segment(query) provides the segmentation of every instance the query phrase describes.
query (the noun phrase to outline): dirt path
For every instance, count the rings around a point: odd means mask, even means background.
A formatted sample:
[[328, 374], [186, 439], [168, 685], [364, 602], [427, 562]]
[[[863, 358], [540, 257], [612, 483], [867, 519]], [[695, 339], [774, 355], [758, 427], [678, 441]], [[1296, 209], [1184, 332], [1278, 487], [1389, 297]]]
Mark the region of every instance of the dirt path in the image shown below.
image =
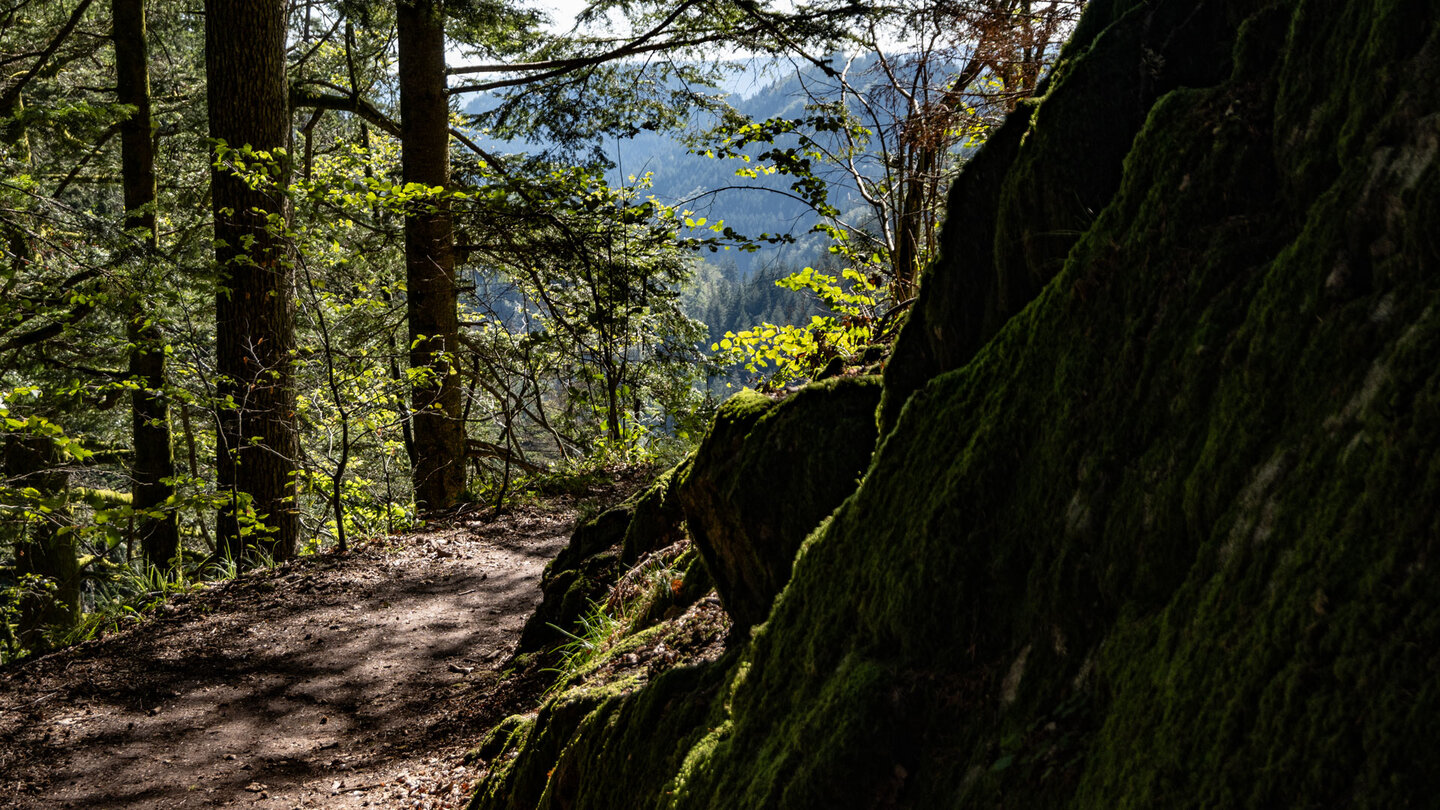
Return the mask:
[[459, 760], [478, 732], [504, 712], [506, 684], [495, 673], [539, 597], [537, 583], [544, 565], [566, 543], [573, 513], [531, 508], [488, 523], [467, 519], [444, 531], [391, 539], [388, 547], [371, 546], [351, 555], [314, 557], [182, 598], [154, 619], [126, 632], [0, 671], [0, 808], [194, 808], [207, 807], [458, 808], [472, 775]]

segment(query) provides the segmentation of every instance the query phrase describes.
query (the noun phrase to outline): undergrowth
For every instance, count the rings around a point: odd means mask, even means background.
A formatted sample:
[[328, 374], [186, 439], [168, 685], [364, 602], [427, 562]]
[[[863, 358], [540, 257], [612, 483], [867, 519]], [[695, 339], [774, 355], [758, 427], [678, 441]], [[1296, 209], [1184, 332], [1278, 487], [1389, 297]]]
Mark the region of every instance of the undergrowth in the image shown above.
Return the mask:
[[588, 608], [571, 630], [549, 622], [550, 627], [567, 638], [551, 651], [557, 664], [543, 671], [554, 674], [555, 680], [546, 695], [558, 692], [622, 640], [652, 624], [656, 605], [664, 603], [679, 590], [683, 582], [683, 572], [672, 566], [678, 554], [657, 553], [640, 562], [618, 581], [604, 598], [591, 601]]
[[626, 624], [623, 619], [612, 615], [606, 609], [604, 602], [598, 600], [591, 603], [590, 608], [580, 619], [574, 631], [553, 624], [549, 625], [568, 639], [553, 650], [557, 660], [556, 666], [542, 670], [555, 675], [554, 682], [544, 695], [548, 696], [560, 690], [574, 677], [585, 670], [625, 634]]
[[[84, 576], [83, 611], [76, 625], [50, 636], [44, 649], [48, 650], [77, 644], [121, 631], [139, 622], [175, 597], [202, 590], [209, 584], [234, 580], [246, 572], [258, 570], [273, 571], [279, 563], [272, 555], [260, 550], [252, 550], [239, 560], [226, 556], [194, 565], [178, 565], [167, 570], [140, 562], [118, 563], [100, 558], [92, 561]], [[23, 659], [33, 652], [22, 647], [17, 638], [20, 603], [27, 597], [56, 590], [54, 583], [33, 575], [28, 575], [0, 589], [0, 665]]]

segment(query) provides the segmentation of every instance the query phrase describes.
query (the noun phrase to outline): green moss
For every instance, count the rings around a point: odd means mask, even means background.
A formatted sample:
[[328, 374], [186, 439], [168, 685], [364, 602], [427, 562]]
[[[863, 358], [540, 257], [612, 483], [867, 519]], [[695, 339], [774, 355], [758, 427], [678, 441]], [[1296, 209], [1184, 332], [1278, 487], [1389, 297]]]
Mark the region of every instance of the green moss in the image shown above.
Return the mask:
[[724, 679], [724, 667], [718, 663], [668, 670], [643, 690], [613, 701], [592, 716], [587, 726], [556, 764], [551, 788], [541, 806], [595, 809], [665, 807], [673, 803], [673, 775], [677, 773], [689, 748], [706, 734], [717, 716], [711, 704]]
[[714, 588], [713, 582], [696, 548], [691, 544], [677, 557], [669, 562], [658, 572], [664, 577], [653, 582], [636, 603], [628, 608], [632, 615], [629, 624], [632, 631], [649, 628], [680, 613]]
[[643, 808], [668, 806], [673, 789], [671, 782], [689, 748], [707, 733], [714, 718], [713, 699], [724, 679], [727, 666], [719, 662], [665, 671], [641, 691], [634, 682], [574, 688], [548, 702], [535, 722], [541, 733], [531, 733], [500, 769], [493, 766], [470, 805], [471, 810], [490, 810], [498, 808]]
[[530, 652], [543, 651], [564, 639], [564, 634], [555, 628], [572, 628], [589, 609], [592, 603], [603, 598], [624, 570], [618, 548], [613, 547], [605, 551], [588, 556], [576, 562], [570, 562], [570, 567], [556, 569], [554, 560], [542, 580], [543, 600], [521, 631], [520, 650]]
[[995, 215], [1000, 189], [1028, 128], [1035, 104], [1026, 101], [992, 133], [951, 188], [947, 207], [948, 213], [941, 237], [941, 262], [952, 268], [943, 284], [932, 280], [932, 270], [921, 275], [919, 296], [897, 338], [896, 347], [884, 369], [884, 390], [879, 416], [881, 434], [889, 432], [907, 398], [926, 381], [944, 369], [957, 367], [970, 357], [985, 337], [992, 317], [995, 277], [993, 272]]
[[563, 641], [564, 635], [555, 628], [572, 628], [589, 609], [592, 602], [603, 597], [621, 576], [641, 555], [679, 540], [683, 535], [680, 524], [683, 517], [675, 492], [678, 480], [691, 462], [687, 459], [663, 473], [651, 485], [617, 505], [578, 525], [565, 549], [546, 566], [541, 585], [544, 596], [541, 604], [527, 622], [520, 641], [522, 651], [543, 651]]
[[1087, 14], [1048, 81], [1042, 99], [1024, 103], [988, 140], [952, 188], [937, 266], [943, 265], [945, 277], [934, 284], [922, 279], [921, 292], [886, 370], [886, 391], [881, 413], [881, 433], [891, 429], [906, 398], [928, 379], [964, 365], [1058, 273], [1072, 247], [1112, 198], [1120, 184], [1123, 161], [1154, 100], [1176, 87], [1216, 85], [1230, 72], [1230, 43], [1235, 27], [1245, 16], [1224, 3], [1108, 3]]
[[624, 534], [621, 559], [625, 564], [632, 565], [645, 554], [667, 546], [683, 538], [684, 534], [680, 527], [685, 517], [678, 496], [678, 487], [692, 462], [693, 455], [660, 476], [640, 494], [631, 500], [633, 504], [632, 516]]
[[[1242, 72], [1221, 88], [1172, 91], [1151, 109], [1113, 201], [1070, 253], [1064, 271], [961, 370], [934, 379], [911, 398], [856, 496], [806, 545], [789, 586], [749, 655], [754, 672], [736, 693], [727, 738], [692, 767], [693, 806], [812, 806], [816, 787], [841, 779], [852, 795], [884, 796], [894, 777], [850, 765], [846, 757], [900, 757], [905, 803], [1118, 806], [1273, 806], [1343, 796], [1380, 804], [1429, 795], [1432, 776], [1403, 749], [1433, 712], [1432, 662], [1418, 640], [1440, 606], [1419, 562], [1434, 514], [1436, 477], [1400, 459], [1438, 437], [1431, 427], [1400, 434], [1427, 411], [1417, 392], [1439, 388], [1432, 362], [1397, 373], [1389, 356], [1423, 357], [1440, 303], [1416, 273], [1415, 257], [1435, 254], [1426, 229], [1393, 212], [1381, 231], [1397, 242], [1366, 286], [1331, 280], [1347, 236], [1336, 222], [1363, 229], [1366, 159], [1303, 209], [1276, 195], [1270, 67], [1250, 41]], [[881, 695], [900, 695], [897, 705], [851, 737], [817, 750], [794, 732], [835, 713], [822, 697], [850, 688], [849, 719], [864, 719]], [[882, 687], [853, 680], [857, 659], [892, 674]], [[829, 763], [802, 774], [769, 767], [809, 755]], [[1398, 144], [1385, 154], [1397, 173], [1419, 161]], [[1407, 210], [1429, 210], [1432, 186], [1406, 195]], [[1276, 48], [1273, 18], [1249, 28]], [[1366, 425], [1359, 439], [1334, 425]], [[1405, 86], [1434, 87], [1416, 75]]]
[[467, 754], [467, 763], [481, 762], [490, 763], [493, 770], [503, 769], [510, 753], [517, 753], [523, 746], [534, 726], [535, 717], [522, 715], [511, 715], [489, 730], [478, 745]]
[[574, 671], [565, 673], [563, 680], [556, 683], [552, 691], [563, 693], [574, 690], [578, 693], [591, 692], [603, 686], [608, 687], [636, 678], [633, 674], [626, 674], [619, 677], [600, 677], [599, 674], [611, 661], [651, 645], [666, 632], [664, 627], [655, 626], [640, 630], [608, 640], [608, 644], [582, 666]]
[[[630, 805], [689, 808], [1429, 806], [1440, 789], [1429, 751], [1440, 712], [1440, 582], [1431, 571], [1440, 530], [1440, 233], [1440, 10], [1413, 2], [1160, 3], [1096, 3], [1082, 26], [1087, 38], [1039, 106], [971, 163], [981, 201], [1013, 200], [992, 231], [1018, 235], [975, 267], [952, 251], [924, 280], [926, 297], [896, 351], [888, 430], [858, 490], [804, 539], [789, 579], [765, 621], [731, 659], [707, 668], [689, 703], [680, 680], [628, 694], [589, 720], [570, 761], [588, 765], [564, 796], [618, 798], [612, 767], [639, 786]], [[1070, 118], [1088, 114], [1084, 97], [1131, 90], [1084, 78], [1155, 66], [1145, 48], [1169, 43], [1176, 71], [1206, 80], [1176, 81], [1145, 102], [1115, 182], [1048, 281], [984, 341], [957, 349], [946, 335], [976, 274], [1044, 271], [1055, 255], [1024, 242], [1016, 201], [1087, 193], [1085, 171], [1056, 166]], [[783, 407], [741, 402], [747, 438]], [[689, 719], [672, 730], [653, 708], [663, 696]], [[632, 756], [660, 774], [623, 771]], [[1217, 57], [1204, 31], [1236, 57]]]
[[711, 432], [701, 444], [678, 492], [692, 537], [737, 628], [743, 630], [765, 618], [773, 600], [789, 578], [792, 562], [804, 537], [854, 489], [868, 464], [876, 437], [874, 414], [879, 401], [880, 381], [872, 378], [837, 378], [809, 385], [779, 402], [747, 390], [721, 405]]
[[553, 699], [541, 708], [532, 726], [521, 727], [526, 732], [522, 739], [512, 735], [507, 741], [514, 740], [516, 746], [505, 750], [491, 763], [489, 773], [477, 788], [476, 793], [469, 805], [470, 810], [514, 810], [537, 807], [548, 785], [553, 766], [587, 717], [613, 696], [602, 689], [591, 691], [572, 691]]
[[573, 570], [586, 558], [611, 549], [622, 542], [635, 510], [635, 499], [628, 499], [623, 503], [602, 512], [577, 527], [565, 549], [547, 566], [545, 577], [549, 579], [567, 570]]

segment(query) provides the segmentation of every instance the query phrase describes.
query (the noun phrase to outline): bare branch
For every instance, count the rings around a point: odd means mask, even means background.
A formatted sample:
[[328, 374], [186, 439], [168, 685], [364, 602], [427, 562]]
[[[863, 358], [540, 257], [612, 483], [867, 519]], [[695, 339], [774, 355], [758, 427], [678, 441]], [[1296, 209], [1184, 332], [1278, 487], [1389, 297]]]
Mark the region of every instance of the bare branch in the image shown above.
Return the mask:
[[469, 92], [478, 92], [530, 84], [565, 75], [581, 69], [598, 65], [625, 57], [714, 43], [730, 38], [728, 34], [716, 34], [682, 40], [668, 40], [632, 49], [618, 55], [606, 54], [600, 56], [567, 60], [556, 60], [561, 66], [538, 74], [494, 81], [468, 84], [450, 88], [448, 92], [452, 95]]

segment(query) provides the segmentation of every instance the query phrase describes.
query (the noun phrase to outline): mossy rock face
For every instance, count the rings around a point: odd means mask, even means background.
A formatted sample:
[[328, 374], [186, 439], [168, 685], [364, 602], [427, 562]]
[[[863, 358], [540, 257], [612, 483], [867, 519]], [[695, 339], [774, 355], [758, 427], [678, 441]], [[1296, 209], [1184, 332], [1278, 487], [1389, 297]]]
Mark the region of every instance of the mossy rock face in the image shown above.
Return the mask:
[[519, 751], [527, 739], [530, 731], [534, 725], [535, 718], [521, 715], [511, 715], [489, 730], [482, 739], [479, 745], [467, 754], [467, 762], [481, 761], [488, 763], [501, 757]]
[[603, 597], [624, 571], [643, 555], [681, 539], [683, 515], [676, 494], [677, 482], [690, 463], [688, 458], [675, 467], [663, 473], [645, 489], [577, 526], [567, 546], [547, 566], [541, 580], [542, 602], [526, 623], [518, 649], [522, 651], [539, 651], [564, 639], [556, 627], [569, 629], [577, 623], [592, 601]]
[[[506, 720], [500, 731], [487, 736], [481, 747], [494, 754], [488, 761], [489, 775], [479, 786], [469, 806], [473, 810], [517, 810], [537, 807], [546, 790], [554, 764], [590, 715], [613, 697], [602, 690], [588, 692], [574, 691], [547, 702], [532, 723]], [[502, 729], [506, 725], [514, 727], [508, 734]]]
[[597, 810], [660, 808], [668, 806], [676, 777], [693, 747], [708, 735], [720, 712], [716, 701], [726, 683], [728, 663], [723, 660], [668, 670], [640, 690], [631, 685], [575, 689], [548, 702], [533, 723], [512, 718], [486, 738], [486, 750], [494, 753], [489, 772], [469, 805], [469, 810], [518, 810], [522, 808]]
[[722, 405], [679, 488], [689, 531], [711, 574], [723, 603], [740, 631], [764, 620], [775, 598], [788, 582], [796, 553], [805, 537], [855, 489], [869, 462], [876, 437], [874, 415], [881, 391], [877, 377], [835, 379], [809, 385], [779, 402], [752, 391], [741, 392]]
[[628, 499], [619, 505], [609, 508], [577, 526], [568, 544], [547, 567], [542, 580], [542, 587], [562, 572], [575, 569], [581, 561], [598, 553], [610, 550], [622, 542], [634, 513], [635, 503], [633, 499]]
[[[1344, 14], [1318, 4], [1286, 4], [1251, 13], [1231, 38], [1233, 72], [1210, 88], [1177, 88], [1154, 103], [1127, 157], [1116, 194], [1070, 252], [1062, 272], [963, 366], [922, 384], [904, 407], [860, 490], [802, 552], [793, 579], [748, 653], [749, 674], [734, 692], [727, 736], [706, 754], [685, 785], [679, 807], [816, 807], [858, 795], [848, 806], [1146, 807], [1423, 806], [1433, 801], [1440, 777], [1414, 746], [1440, 714], [1439, 655], [1423, 640], [1440, 628], [1440, 581], [1428, 571], [1440, 522], [1440, 232], [1440, 41], [1434, 5], [1350, 2]], [[1328, 61], [1326, 105], [1293, 110], [1292, 85], [1315, 101], [1316, 67]], [[943, 286], [957, 265], [940, 264], [926, 283]], [[1299, 143], [1315, 160], [1289, 154]]]
[[691, 543], [672, 564], [678, 575], [679, 587], [669, 589], [645, 606], [644, 612], [634, 620], [632, 627], [638, 630], [647, 628], [676, 615], [714, 589], [713, 580], [695, 546]]
[[624, 570], [617, 548], [613, 548], [587, 557], [570, 567], [557, 570], [548, 570], [542, 585], [543, 595], [541, 603], [527, 621], [522, 631], [517, 651], [540, 652], [564, 640], [565, 636], [558, 628], [573, 628], [595, 600], [602, 598]]
[[[966, 356], [932, 333], [903, 340], [892, 367], [913, 363], [886, 398], [892, 420], [860, 488], [806, 540], [770, 616], [729, 662], [702, 729], [666, 782], [652, 776], [632, 805], [683, 808], [1095, 807], [1431, 807], [1440, 791], [1434, 752], [1440, 705], [1440, 578], [1433, 573], [1440, 534], [1440, 72], [1440, 6], [1419, 0], [1192, 3], [1094, 0], [1066, 59], [1118, 59], [1141, 71], [1150, 63], [1135, 41], [1164, 44], [1209, 13], [1226, 54], [1201, 83], [1178, 84], [1147, 105], [1114, 189], [1037, 295]], [[967, 275], [1053, 259], [1012, 245], [977, 270], [952, 251], [925, 278], [927, 296], [961, 301]], [[1055, 105], [1081, 69], [1063, 66], [1024, 126], [1072, 131]], [[606, 739], [642, 739], [646, 727], [676, 745], [661, 719], [611, 713]], [[1004, 175], [1031, 142], [1025, 133], [966, 170]], [[588, 774], [604, 774], [643, 752], [588, 746]], [[1057, 201], [1077, 175], [1030, 161]], [[1168, 51], [1167, 61], [1214, 58], [1213, 43]], [[1088, 89], [1101, 111], [1127, 86]], [[921, 329], [949, 323], [917, 312]]]
[[664, 473], [634, 499], [631, 518], [624, 532], [621, 559], [627, 565], [632, 565], [643, 556], [680, 540], [685, 536], [681, 526], [685, 516], [678, 495], [678, 485], [689, 469], [692, 458], [688, 457], [680, 464]]
[[1067, 254], [1119, 188], [1124, 160], [1155, 99], [1177, 87], [1211, 86], [1228, 76], [1234, 29], [1244, 14], [1241, 4], [1209, 1], [1135, 3], [1109, 2], [1112, 23], [1100, 28], [1097, 12], [1075, 33], [1037, 100], [1026, 101], [991, 136], [952, 188], [940, 248], [943, 279], [922, 280], [920, 294], [887, 367], [882, 433], [892, 427], [906, 398], [928, 379], [961, 366], [1060, 271]]

